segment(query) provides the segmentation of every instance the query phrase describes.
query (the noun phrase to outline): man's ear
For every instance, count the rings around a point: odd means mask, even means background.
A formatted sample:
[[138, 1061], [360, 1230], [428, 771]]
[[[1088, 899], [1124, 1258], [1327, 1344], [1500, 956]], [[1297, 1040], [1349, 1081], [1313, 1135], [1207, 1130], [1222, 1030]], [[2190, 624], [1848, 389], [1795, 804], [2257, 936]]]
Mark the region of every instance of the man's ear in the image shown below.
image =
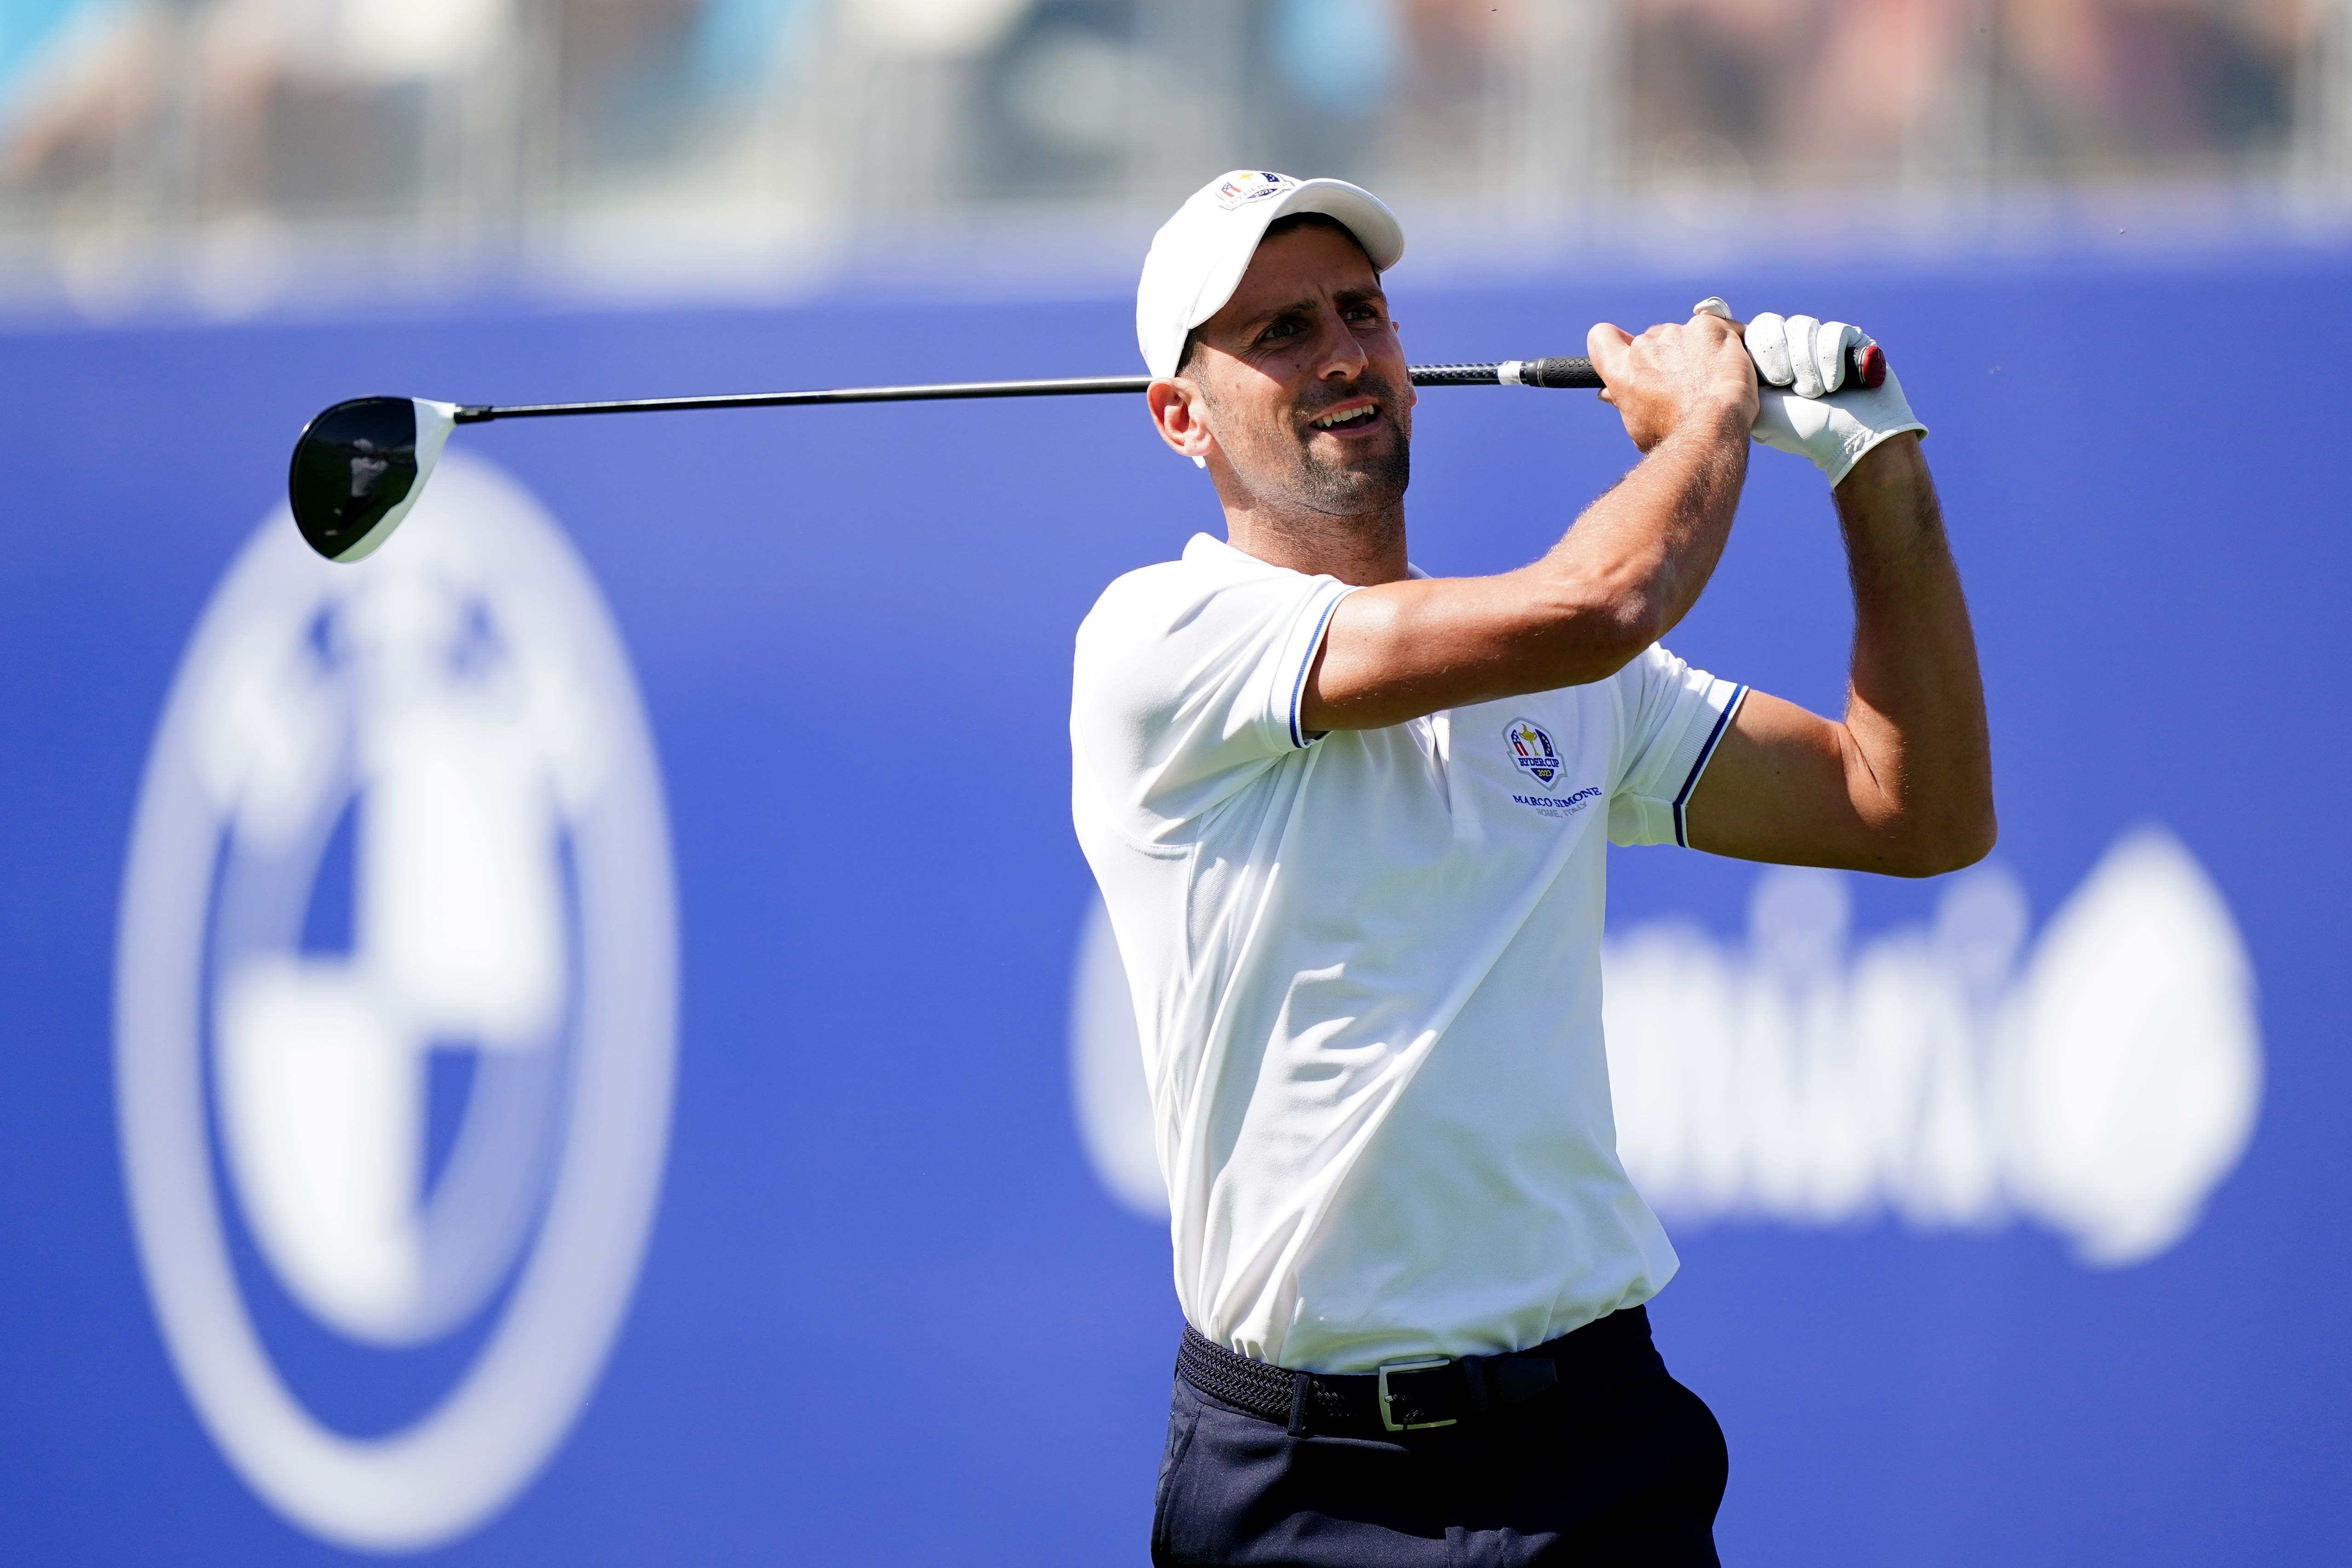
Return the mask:
[[1196, 385], [1184, 378], [1155, 378], [1147, 390], [1147, 402], [1158, 432], [1170, 447], [1205, 468], [1208, 454], [1215, 443], [1204, 419], [1204, 396]]

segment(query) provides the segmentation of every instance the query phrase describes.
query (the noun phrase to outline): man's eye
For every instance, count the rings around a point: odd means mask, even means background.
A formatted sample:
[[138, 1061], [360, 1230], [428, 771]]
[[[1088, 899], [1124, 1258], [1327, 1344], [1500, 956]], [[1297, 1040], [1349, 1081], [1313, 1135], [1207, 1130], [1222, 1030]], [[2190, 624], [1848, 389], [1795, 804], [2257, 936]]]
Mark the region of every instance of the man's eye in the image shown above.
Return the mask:
[[1273, 342], [1295, 334], [1299, 329], [1296, 321], [1283, 321], [1270, 325], [1262, 335], [1261, 342]]

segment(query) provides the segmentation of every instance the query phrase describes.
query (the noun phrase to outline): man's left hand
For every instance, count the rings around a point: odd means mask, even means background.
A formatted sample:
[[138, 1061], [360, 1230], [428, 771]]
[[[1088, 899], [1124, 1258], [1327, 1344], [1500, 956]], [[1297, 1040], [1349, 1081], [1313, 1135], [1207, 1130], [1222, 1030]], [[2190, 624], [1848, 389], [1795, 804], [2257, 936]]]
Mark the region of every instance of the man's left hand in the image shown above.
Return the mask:
[[[1746, 325], [1743, 336], [1759, 381], [1759, 402], [1751, 434], [1759, 444], [1804, 457], [1825, 473], [1833, 487], [1844, 479], [1864, 455], [1892, 436], [1906, 431], [1927, 431], [1912, 411], [1891, 365], [1881, 384], [1874, 389], [1847, 382], [1848, 352], [1875, 346], [1872, 337], [1847, 323], [1764, 311]], [[1711, 299], [1696, 309], [1729, 319], [1729, 310], [1720, 300]]]

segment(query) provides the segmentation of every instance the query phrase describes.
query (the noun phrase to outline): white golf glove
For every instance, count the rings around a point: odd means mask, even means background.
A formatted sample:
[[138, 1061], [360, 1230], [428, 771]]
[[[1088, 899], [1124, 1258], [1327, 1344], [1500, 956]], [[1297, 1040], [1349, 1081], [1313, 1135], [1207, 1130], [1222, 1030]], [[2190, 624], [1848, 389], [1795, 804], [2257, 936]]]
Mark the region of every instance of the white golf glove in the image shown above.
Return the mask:
[[[1787, 317], [1765, 311], [1748, 322], [1743, 338], [1760, 379], [1759, 411], [1750, 431], [1758, 443], [1808, 458], [1836, 486], [1868, 451], [1890, 437], [1906, 431], [1927, 432], [1909, 406], [1890, 364], [1877, 388], [1846, 384], [1847, 350], [1874, 347], [1874, 341], [1855, 327], [1801, 315]], [[1693, 310], [1734, 319], [1722, 299], [1710, 297]]]

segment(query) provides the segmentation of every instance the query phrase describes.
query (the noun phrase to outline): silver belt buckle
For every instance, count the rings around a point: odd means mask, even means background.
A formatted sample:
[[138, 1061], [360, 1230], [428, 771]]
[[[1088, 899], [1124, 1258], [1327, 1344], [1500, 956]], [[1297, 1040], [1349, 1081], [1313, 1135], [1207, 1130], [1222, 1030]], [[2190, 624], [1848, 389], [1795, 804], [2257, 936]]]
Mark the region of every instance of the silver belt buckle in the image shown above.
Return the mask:
[[1408, 1373], [1437, 1369], [1451, 1364], [1452, 1358], [1437, 1357], [1383, 1364], [1377, 1369], [1379, 1410], [1383, 1426], [1391, 1432], [1441, 1428], [1459, 1424], [1455, 1418], [1420, 1423], [1400, 1424], [1392, 1417], [1389, 1380], [1391, 1373]]

